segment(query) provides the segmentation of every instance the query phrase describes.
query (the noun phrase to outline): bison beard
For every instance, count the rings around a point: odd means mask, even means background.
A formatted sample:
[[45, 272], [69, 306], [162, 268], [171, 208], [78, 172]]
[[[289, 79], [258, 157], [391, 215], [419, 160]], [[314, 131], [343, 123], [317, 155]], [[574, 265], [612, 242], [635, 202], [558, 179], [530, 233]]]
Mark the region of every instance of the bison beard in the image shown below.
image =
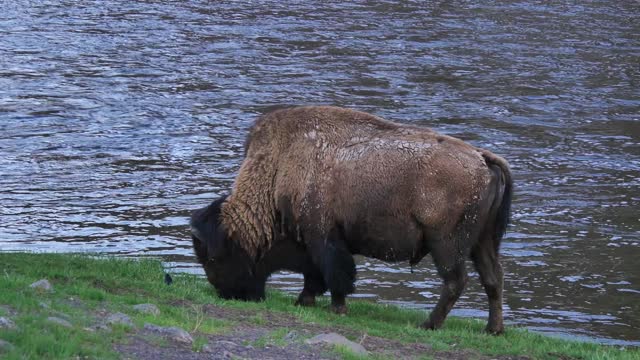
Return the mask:
[[315, 297], [330, 290], [332, 311], [346, 314], [345, 297], [354, 291], [356, 272], [353, 253], [389, 261], [409, 261], [414, 264], [430, 253], [444, 283], [438, 303], [422, 327], [429, 329], [439, 328], [464, 289], [467, 279], [465, 260], [471, 258], [487, 294], [489, 302], [489, 319], [486, 330], [494, 335], [503, 332], [502, 302], [503, 274], [499, 259], [499, 247], [509, 219], [512, 185], [511, 175], [507, 162], [499, 156], [423, 127], [396, 124], [366, 113], [333, 107], [300, 107], [272, 112], [261, 117], [252, 128], [246, 142], [246, 155], [230, 195], [222, 197], [207, 207], [194, 212], [191, 223], [194, 251], [208, 278], [221, 297], [248, 300], [264, 300], [266, 279], [274, 272], [283, 269], [303, 273], [304, 287], [297, 300], [296, 305], [310, 306], [315, 304]]

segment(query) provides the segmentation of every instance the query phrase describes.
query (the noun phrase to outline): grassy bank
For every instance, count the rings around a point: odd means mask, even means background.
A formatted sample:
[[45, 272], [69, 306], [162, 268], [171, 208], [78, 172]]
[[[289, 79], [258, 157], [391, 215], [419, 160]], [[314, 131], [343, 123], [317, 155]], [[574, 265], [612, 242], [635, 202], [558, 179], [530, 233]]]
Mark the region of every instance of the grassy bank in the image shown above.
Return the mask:
[[[483, 334], [484, 320], [470, 320], [450, 317], [440, 331], [425, 331], [416, 327], [426, 318], [426, 313], [350, 299], [350, 313], [346, 316], [338, 316], [327, 312], [325, 299], [313, 308], [293, 307], [293, 298], [272, 290], [264, 303], [251, 303], [220, 300], [204, 278], [187, 275], [176, 275], [172, 285], [168, 286], [163, 282], [163, 270], [160, 262], [153, 260], [131, 260], [55, 254], [0, 253], [0, 316], [12, 321], [16, 327], [0, 328], [0, 338], [10, 344], [0, 355], [10, 359], [33, 358], [119, 358], [124, 356], [119, 346], [132, 348], [136, 341], [163, 347], [166, 354], [172, 343], [161, 339], [151, 339], [140, 331], [147, 324], [181, 327], [195, 338], [185, 351], [197, 353], [213, 340], [231, 338], [252, 351], [282, 347], [290, 340], [301, 344], [316, 331], [331, 329], [357, 342], [372, 346], [371, 356], [375, 358], [400, 357], [417, 354], [402, 352], [408, 349], [419, 349], [423, 358], [513, 357], [522, 356], [538, 359], [640, 359], [640, 352], [636, 349], [621, 349], [593, 344], [565, 341], [534, 334], [521, 329], [508, 328], [504, 336], [497, 337]], [[106, 328], [97, 326], [106, 316], [118, 312], [129, 315], [134, 326], [116, 324]], [[141, 303], [154, 303], [161, 312], [156, 315], [132, 311], [132, 306]], [[30, 284], [45, 277], [53, 286], [53, 292], [30, 288]], [[342, 348], [321, 355], [329, 357], [357, 357]], [[252, 333], [254, 328], [261, 329], [256, 340], [242, 339], [244, 333]], [[50, 316], [66, 319], [72, 326], [62, 326], [51, 321]], [[299, 334], [295, 340], [288, 339], [292, 334]]]

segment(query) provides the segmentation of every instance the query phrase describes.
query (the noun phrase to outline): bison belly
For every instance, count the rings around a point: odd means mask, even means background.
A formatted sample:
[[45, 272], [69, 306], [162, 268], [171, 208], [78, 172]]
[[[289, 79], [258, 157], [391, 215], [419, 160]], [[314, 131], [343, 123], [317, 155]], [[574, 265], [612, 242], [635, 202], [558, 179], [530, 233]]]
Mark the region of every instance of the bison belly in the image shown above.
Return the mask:
[[351, 253], [376, 258], [381, 260], [394, 262], [411, 260], [413, 262], [417, 262], [427, 254], [423, 249], [423, 239], [422, 232], [418, 225], [411, 218], [399, 219], [396, 217], [388, 215], [373, 215], [358, 220], [352, 223], [342, 224], [344, 237]]

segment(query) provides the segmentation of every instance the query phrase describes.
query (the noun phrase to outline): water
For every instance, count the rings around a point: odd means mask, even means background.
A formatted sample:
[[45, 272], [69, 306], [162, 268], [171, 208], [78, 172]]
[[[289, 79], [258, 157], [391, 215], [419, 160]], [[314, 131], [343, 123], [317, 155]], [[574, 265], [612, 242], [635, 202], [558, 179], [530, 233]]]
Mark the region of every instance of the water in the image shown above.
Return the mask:
[[[640, 345], [640, 191], [640, 26], [640, 5], [634, 1], [585, 1], [575, 5], [556, 2], [402, 2], [392, 1], [322, 2], [203, 2], [36, 1], [16, 0], [0, 2], [0, 251], [99, 252], [129, 256], [161, 256], [174, 271], [202, 272], [194, 263], [186, 223], [189, 212], [228, 190], [240, 163], [244, 136], [255, 116], [272, 106], [283, 104], [333, 104], [356, 108], [401, 122], [427, 125], [503, 155], [511, 162], [517, 188], [513, 208], [513, 224], [502, 248], [506, 279], [506, 315], [508, 322], [551, 334], [621, 345]], [[390, 264], [359, 258], [358, 297], [427, 309], [434, 307], [440, 283], [429, 258], [412, 269], [406, 263]], [[474, 276], [453, 314], [485, 318], [488, 304]], [[273, 278], [270, 285], [295, 292], [301, 288], [301, 276], [282, 272]]]

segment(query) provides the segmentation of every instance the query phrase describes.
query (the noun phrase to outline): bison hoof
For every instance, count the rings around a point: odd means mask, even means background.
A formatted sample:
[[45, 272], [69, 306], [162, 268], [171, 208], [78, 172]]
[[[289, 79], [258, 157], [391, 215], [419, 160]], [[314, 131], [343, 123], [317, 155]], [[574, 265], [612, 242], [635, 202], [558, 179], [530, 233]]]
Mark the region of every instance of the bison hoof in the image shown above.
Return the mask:
[[316, 302], [315, 296], [301, 296], [303, 295], [299, 296], [295, 303], [296, 306], [302, 306], [306, 307], [315, 306]]
[[491, 326], [487, 325], [486, 329], [485, 327], [485, 332], [492, 335], [500, 335], [504, 333], [504, 327], [502, 326]]
[[428, 320], [421, 324], [420, 328], [427, 330], [435, 330], [439, 328], [441, 326], [438, 326], [434, 323]]
[[343, 305], [336, 305], [332, 304], [330, 308], [331, 311], [336, 314], [341, 315], [345, 315], [348, 313], [348, 309], [346, 305], [342, 304]]

